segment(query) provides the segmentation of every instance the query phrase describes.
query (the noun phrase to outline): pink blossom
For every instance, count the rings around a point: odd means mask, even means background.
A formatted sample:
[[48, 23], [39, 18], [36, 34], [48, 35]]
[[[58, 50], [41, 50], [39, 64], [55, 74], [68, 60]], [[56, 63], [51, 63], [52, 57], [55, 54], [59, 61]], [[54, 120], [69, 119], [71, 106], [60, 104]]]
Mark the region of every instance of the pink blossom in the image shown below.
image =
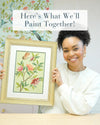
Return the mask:
[[28, 71], [33, 71], [34, 68], [33, 67], [31, 64], [26, 64], [28, 68]]
[[27, 10], [28, 8], [29, 7], [24, 7], [23, 10]]
[[1, 53], [3, 53], [3, 51], [0, 52]]
[[32, 40], [30, 37], [29, 40]]
[[46, 8], [46, 10], [49, 10], [49, 8]]
[[10, 30], [10, 27], [7, 28]]
[[24, 70], [23, 69], [22, 65], [21, 67], [20, 65], [17, 70], [20, 71]]
[[33, 57], [29, 60], [31, 61], [35, 58]]
[[13, 17], [11, 17], [11, 21], [13, 21]]
[[31, 85], [34, 84], [32, 85], [37, 85], [39, 82], [39, 78], [34, 78], [31, 83]]
[[46, 2], [49, 2], [49, 0], [46, 0]]
[[36, 1], [31, 1], [32, 4], [36, 3], [34, 2]]

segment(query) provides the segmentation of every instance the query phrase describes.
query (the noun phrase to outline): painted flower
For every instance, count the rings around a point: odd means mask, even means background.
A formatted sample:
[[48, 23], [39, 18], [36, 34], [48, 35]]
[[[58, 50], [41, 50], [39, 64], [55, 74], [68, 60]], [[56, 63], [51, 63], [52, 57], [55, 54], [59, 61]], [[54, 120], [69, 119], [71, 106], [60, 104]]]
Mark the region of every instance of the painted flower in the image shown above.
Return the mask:
[[3, 51], [0, 52], [1, 53], [3, 53]]
[[20, 65], [17, 70], [20, 71], [24, 70], [23, 69], [22, 65], [21, 67]]
[[28, 71], [33, 71], [34, 68], [33, 67], [31, 64], [26, 64], [28, 69]]
[[27, 10], [28, 8], [29, 7], [24, 7], [23, 10]]
[[39, 78], [34, 78], [31, 83], [31, 85], [34, 84], [32, 85], [37, 85], [39, 82]]
[[30, 37], [29, 40], [32, 40]]
[[46, 8], [46, 10], [49, 10], [49, 8]]
[[11, 21], [13, 21], [13, 17], [11, 17]]
[[46, 0], [46, 2], [49, 2], [49, 0]]
[[9, 30], [12, 28], [8, 27]]
[[32, 4], [36, 3], [34, 2], [36, 1], [31, 1]]
[[29, 60], [31, 61], [35, 58], [33, 57]]

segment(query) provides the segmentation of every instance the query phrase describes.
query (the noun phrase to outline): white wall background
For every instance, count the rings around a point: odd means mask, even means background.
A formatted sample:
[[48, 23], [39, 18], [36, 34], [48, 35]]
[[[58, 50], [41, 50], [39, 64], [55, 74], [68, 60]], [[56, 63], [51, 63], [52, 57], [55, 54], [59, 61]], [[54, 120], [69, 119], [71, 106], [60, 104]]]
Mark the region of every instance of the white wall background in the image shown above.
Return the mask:
[[[86, 57], [84, 61], [85, 65], [100, 73], [100, 65], [99, 67], [100, 61], [100, 36], [99, 38], [100, 30], [100, 0], [52, 0], [54, 4], [54, 5], [53, 9], [57, 10], [61, 9], [61, 10], [65, 9], [63, 10], [88, 10], [88, 24], [89, 30], [91, 37], [91, 42], [87, 49], [87, 52]], [[4, 104], [0, 104], [0, 111], [1, 113], [4, 108], [5, 110], [5, 112], [8, 113], [36, 113], [38, 108], [37, 106], [27, 105], [18, 105]], [[100, 113], [100, 98], [98, 102], [92, 111], [91, 113]], [[58, 51], [57, 56], [57, 65], [58, 63], [62, 63], [64, 62], [62, 54], [63, 53]], [[52, 41], [56, 41], [56, 40], [58, 33], [59, 32], [53, 32], [53, 36]], [[2, 63], [3, 61], [4, 60], [0, 60]]]

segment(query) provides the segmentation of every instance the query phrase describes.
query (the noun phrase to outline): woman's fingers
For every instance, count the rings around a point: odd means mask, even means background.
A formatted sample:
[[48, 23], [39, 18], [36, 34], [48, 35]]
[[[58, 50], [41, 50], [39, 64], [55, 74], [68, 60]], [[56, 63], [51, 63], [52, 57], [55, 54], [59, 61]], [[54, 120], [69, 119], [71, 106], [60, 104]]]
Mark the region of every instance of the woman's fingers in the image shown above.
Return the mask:
[[52, 72], [52, 81], [55, 82], [56, 82], [57, 77], [59, 73], [59, 72], [57, 68], [55, 68]]
[[0, 73], [6, 72], [5, 71], [5, 70], [1, 70]]
[[3, 79], [4, 78], [4, 74], [5, 70], [0, 70], [0, 79]]
[[0, 63], [0, 64], [3, 68], [3, 63]]

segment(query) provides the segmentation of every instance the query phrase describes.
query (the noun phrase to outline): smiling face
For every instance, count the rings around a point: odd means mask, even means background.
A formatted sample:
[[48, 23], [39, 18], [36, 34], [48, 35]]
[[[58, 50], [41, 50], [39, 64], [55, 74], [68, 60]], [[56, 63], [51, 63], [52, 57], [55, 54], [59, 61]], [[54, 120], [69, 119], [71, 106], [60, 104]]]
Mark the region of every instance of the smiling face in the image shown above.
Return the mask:
[[64, 39], [62, 45], [63, 51], [63, 55], [66, 62], [67, 60], [68, 66], [68, 67], [74, 71], [76, 69], [81, 69], [83, 66], [83, 59], [84, 55], [86, 52], [86, 46], [84, 46], [82, 42], [79, 38], [75, 37], [68, 37]]

